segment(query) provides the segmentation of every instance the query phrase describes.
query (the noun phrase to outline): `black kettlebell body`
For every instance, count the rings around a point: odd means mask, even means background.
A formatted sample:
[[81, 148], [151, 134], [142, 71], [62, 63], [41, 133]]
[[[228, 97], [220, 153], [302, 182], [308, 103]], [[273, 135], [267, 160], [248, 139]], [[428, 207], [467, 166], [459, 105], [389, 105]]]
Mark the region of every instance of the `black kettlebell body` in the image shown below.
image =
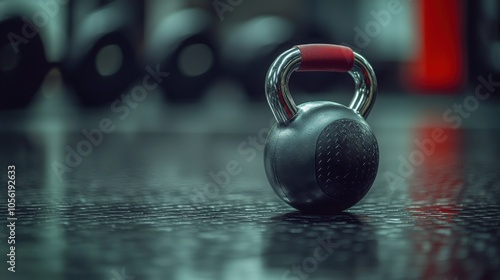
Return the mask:
[[[303, 211], [324, 213], [339, 212], [351, 207], [361, 200], [372, 186], [378, 170], [379, 154], [377, 141], [365, 118], [373, 105], [376, 88], [376, 82], [374, 74], [366, 79], [360, 79], [357, 95], [349, 107], [337, 103], [322, 101], [305, 103], [295, 107], [286, 87], [289, 71], [300, 70], [300, 66], [293, 67], [293, 63], [306, 65], [310, 60], [310, 49], [304, 48], [301, 53], [294, 50], [277, 59], [269, 71], [266, 86], [266, 92], [270, 106], [278, 122], [269, 133], [264, 154], [266, 173], [272, 187], [279, 197], [293, 207]], [[321, 60], [339, 56], [337, 46], [329, 45], [304, 45], [308, 46], [318, 46]], [[326, 68], [332, 71], [351, 71], [357, 83], [356, 74], [361, 68], [356, 67], [354, 57], [348, 59], [348, 63], [339, 69], [333, 69], [331, 65]], [[290, 63], [290, 56], [299, 55], [303, 59]], [[322, 49], [326, 46], [333, 48], [334, 53], [323, 53], [330, 48]], [[314, 62], [313, 69], [325, 69]], [[332, 64], [345, 62], [332, 60]], [[359, 71], [359, 73], [369, 73], [370, 71]], [[313, 54], [313, 58], [319, 55]]]
[[275, 125], [269, 134], [265, 152], [265, 165], [268, 178], [274, 190], [279, 196], [293, 207], [307, 211], [337, 212], [349, 208], [361, 200], [371, 187], [378, 170], [378, 147], [376, 139], [366, 121], [359, 115], [346, 106], [331, 102], [309, 102], [299, 106], [298, 114], [288, 125]]

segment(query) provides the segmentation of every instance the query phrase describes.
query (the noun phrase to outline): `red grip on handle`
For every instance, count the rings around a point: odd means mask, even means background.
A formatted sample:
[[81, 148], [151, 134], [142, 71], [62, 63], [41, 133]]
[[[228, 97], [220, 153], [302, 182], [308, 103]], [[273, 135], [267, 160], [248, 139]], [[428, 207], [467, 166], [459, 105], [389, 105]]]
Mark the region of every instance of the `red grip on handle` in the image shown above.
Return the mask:
[[322, 44], [308, 44], [304, 45], [299, 45], [295, 46], [301, 51], [302, 60], [299, 68], [297, 71], [305, 72], [306, 71], [318, 71], [341, 72], [347, 72], [351, 70], [354, 64], [354, 52], [348, 47], [338, 45]]

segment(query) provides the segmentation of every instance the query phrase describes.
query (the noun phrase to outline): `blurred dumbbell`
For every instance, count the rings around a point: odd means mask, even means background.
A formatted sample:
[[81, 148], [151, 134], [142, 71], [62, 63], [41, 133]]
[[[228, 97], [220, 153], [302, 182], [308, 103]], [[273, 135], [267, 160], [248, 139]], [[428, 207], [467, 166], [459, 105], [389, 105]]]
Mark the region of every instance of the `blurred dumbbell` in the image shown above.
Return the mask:
[[[122, 11], [119, 7], [126, 4], [121, 1], [116, 1], [97, 9], [84, 16], [80, 22], [74, 23], [75, 27], [70, 32], [70, 41], [66, 55], [61, 64], [62, 72], [66, 82], [70, 85], [83, 105], [88, 106], [96, 106], [108, 104], [119, 97], [135, 80], [138, 76], [139, 72], [136, 49], [137, 34], [130, 30], [132, 24], [130, 15]], [[74, 1], [70, 3], [83, 3]], [[69, 8], [74, 9], [74, 5]]]
[[159, 64], [159, 68], [170, 73], [169, 77], [163, 81], [161, 85], [165, 92], [167, 99], [176, 102], [196, 101], [201, 98], [204, 92], [217, 76], [219, 69], [218, 65], [219, 59], [217, 41], [214, 37], [214, 21], [213, 16], [202, 10], [196, 9], [186, 9], [175, 13], [167, 17], [157, 26], [148, 42], [147, 50], [146, 52], [148, 64], [153, 65]]
[[228, 34], [223, 43], [222, 50], [224, 68], [230, 77], [239, 81], [246, 91], [251, 99], [256, 100], [262, 100], [264, 97], [263, 93], [264, 87], [262, 81], [264, 81], [269, 66], [274, 60], [276, 56], [288, 49], [299, 39], [296, 26], [290, 21], [282, 17], [276, 16], [261, 16], [250, 20], [232, 29]]
[[37, 29], [31, 21], [25, 15], [19, 14], [0, 16], [0, 109], [12, 109], [24, 107], [28, 105], [38, 90], [44, 79], [49, 69], [44, 46], [42, 39]]

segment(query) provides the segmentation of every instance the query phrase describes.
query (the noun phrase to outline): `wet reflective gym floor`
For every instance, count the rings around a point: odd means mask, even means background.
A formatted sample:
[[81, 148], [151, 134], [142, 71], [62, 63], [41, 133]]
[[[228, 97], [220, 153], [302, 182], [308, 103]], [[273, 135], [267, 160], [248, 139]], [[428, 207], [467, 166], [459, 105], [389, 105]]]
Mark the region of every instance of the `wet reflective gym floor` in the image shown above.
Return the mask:
[[[380, 164], [377, 179], [367, 196], [354, 207], [339, 215], [307, 215], [297, 212], [278, 199], [269, 185], [263, 167], [263, 141], [272, 116], [265, 103], [209, 102], [204, 105], [166, 105], [153, 96], [122, 118], [107, 108], [96, 111], [67, 109], [49, 98], [31, 110], [29, 115], [18, 112], [1, 112], [0, 168], [4, 179], [9, 165], [16, 165], [16, 274], [3, 269], [1, 279], [115, 279], [240, 279], [500, 279], [500, 165], [499, 124], [493, 117], [500, 107], [495, 102], [483, 102], [466, 116], [453, 113], [443, 116], [455, 103], [461, 104], [466, 96], [433, 98], [380, 96], [369, 120], [380, 145]], [[113, 130], [91, 144], [82, 131], [99, 128], [104, 118], [110, 119]], [[8, 233], [3, 225], [0, 236], [4, 267]], [[7, 202], [6, 181], [2, 179], [1, 201]], [[1, 220], [7, 224], [6, 203], [2, 203]]]

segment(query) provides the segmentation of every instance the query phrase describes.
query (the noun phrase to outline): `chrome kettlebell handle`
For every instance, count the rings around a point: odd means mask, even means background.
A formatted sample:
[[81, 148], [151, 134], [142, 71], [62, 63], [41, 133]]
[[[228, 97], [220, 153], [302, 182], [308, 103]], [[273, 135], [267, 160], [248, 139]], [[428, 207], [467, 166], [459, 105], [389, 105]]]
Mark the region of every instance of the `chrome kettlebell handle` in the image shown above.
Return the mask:
[[355, 94], [349, 106], [352, 109], [366, 119], [368, 116], [375, 102], [377, 91], [377, 82], [375, 74], [371, 66], [365, 58], [347, 47], [337, 45], [317, 44], [311, 44], [309, 45], [298, 45], [284, 52], [273, 62], [268, 71], [266, 78], [265, 88], [267, 100], [278, 123], [283, 124], [291, 120], [298, 113], [298, 108], [295, 104], [291, 96], [288, 88], [288, 84], [291, 74], [295, 71], [301, 72], [312, 71], [349, 72], [355, 81]]

